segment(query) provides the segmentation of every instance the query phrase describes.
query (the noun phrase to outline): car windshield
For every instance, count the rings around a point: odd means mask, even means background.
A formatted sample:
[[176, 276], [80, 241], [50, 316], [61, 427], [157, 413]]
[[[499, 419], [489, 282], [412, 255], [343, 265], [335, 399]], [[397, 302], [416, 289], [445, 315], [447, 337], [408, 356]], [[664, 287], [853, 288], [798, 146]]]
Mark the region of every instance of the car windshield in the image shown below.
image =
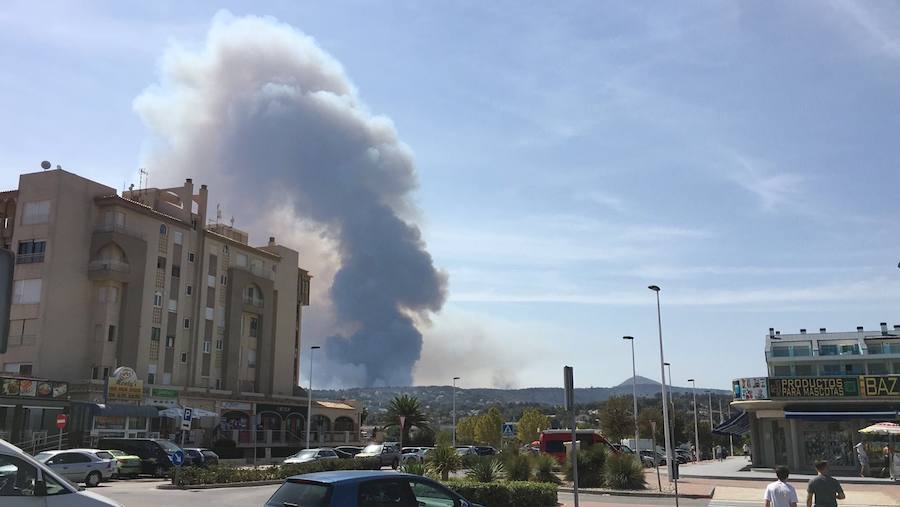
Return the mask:
[[305, 451], [301, 451], [294, 455], [294, 457], [299, 458], [304, 458], [315, 457], [318, 451], [314, 450], [303, 450]]
[[300, 507], [327, 507], [329, 498], [328, 499], [329, 486], [323, 484], [288, 481], [281, 486], [266, 503], [266, 507], [282, 507], [294, 505]]
[[383, 446], [379, 444], [372, 444], [365, 447], [362, 452], [365, 453], [380, 453]]
[[48, 460], [55, 455], [55, 453], [47, 452], [42, 452], [33, 457], [35, 458], [34, 459], [42, 463], [44, 463]]
[[166, 440], [155, 440], [169, 455], [182, 449], [173, 443]]
[[116, 457], [124, 456], [127, 454], [123, 451], [117, 450], [108, 450], [107, 452]]

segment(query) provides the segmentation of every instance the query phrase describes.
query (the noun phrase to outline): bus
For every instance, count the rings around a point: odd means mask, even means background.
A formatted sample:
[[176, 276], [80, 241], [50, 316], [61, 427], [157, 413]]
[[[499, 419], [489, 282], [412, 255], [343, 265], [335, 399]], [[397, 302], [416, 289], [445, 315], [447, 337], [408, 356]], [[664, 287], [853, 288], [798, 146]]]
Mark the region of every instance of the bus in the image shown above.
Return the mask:
[[[571, 429], [553, 429], [542, 431], [539, 438], [539, 444], [540, 452], [548, 454], [552, 456], [561, 463], [565, 462], [566, 458], [566, 449], [564, 443], [571, 442], [572, 434]], [[619, 454], [619, 451], [603, 436], [599, 430], [591, 429], [578, 429], [576, 432], [576, 438], [579, 443], [579, 448], [582, 449], [598, 444], [604, 445], [610, 453]]]

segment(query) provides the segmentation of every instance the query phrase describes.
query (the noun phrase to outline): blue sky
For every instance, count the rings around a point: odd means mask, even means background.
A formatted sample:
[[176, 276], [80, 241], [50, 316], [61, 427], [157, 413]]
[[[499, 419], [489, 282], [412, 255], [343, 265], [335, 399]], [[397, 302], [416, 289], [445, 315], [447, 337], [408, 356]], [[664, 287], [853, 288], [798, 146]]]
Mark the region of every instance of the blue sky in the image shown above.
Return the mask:
[[417, 383], [444, 383], [457, 374], [470, 386], [559, 385], [562, 364], [574, 364], [578, 385], [611, 385], [631, 376], [625, 334], [637, 336], [638, 374], [659, 378], [655, 302], [647, 284], [661, 285], [664, 337], [676, 384], [694, 376], [701, 385], [727, 388], [732, 377], [763, 374], [763, 335], [770, 326], [783, 330], [876, 328], [879, 322], [900, 323], [900, 238], [897, 233], [900, 142], [900, 2], [594, 2], [536, 5], [519, 2], [237, 2], [11, 2], [0, 13], [0, 112], [0, 188], [14, 188], [19, 173], [34, 171], [42, 159], [116, 187], [133, 182], [149, 134], [132, 107], [134, 98], [158, 79], [158, 60], [170, 43], [200, 45], [216, 11], [272, 16], [310, 35], [342, 64], [370, 111], [391, 117], [402, 139], [413, 150], [421, 184], [415, 196], [430, 253], [451, 278], [449, 300], [428, 331]]

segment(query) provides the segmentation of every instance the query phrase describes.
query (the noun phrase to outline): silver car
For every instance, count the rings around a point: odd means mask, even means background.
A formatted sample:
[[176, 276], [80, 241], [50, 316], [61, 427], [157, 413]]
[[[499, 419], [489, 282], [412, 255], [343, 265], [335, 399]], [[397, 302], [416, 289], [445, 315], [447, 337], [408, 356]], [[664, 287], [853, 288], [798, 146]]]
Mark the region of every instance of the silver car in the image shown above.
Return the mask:
[[305, 449], [287, 458], [283, 462], [283, 464], [295, 464], [304, 463], [321, 460], [340, 459], [336, 452], [332, 449], [328, 448], [315, 448], [311, 449]]
[[74, 483], [83, 483], [88, 487], [96, 487], [102, 482], [110, 479], [117, 471], [118, 466], [115, 457], [106, 451], [94, 449], [71, 449], [65, 450], [44, 451], [36, 455], [35, 459]]

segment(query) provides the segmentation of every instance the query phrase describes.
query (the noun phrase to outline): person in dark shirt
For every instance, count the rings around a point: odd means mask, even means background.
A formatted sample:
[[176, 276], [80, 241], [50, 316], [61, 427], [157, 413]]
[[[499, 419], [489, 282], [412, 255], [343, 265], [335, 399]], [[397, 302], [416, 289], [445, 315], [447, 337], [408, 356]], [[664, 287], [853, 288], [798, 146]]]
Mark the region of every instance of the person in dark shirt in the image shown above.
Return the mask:
[[837, 507], [837, 500], [843, 500], [845, 495], [839, 482], [828, 474], [828, 465], [827, 461], [822, 460], [816, 462], [815, 467], [817, 471], [818, 475], [809, 481], [807, 489], [807, 507]]

